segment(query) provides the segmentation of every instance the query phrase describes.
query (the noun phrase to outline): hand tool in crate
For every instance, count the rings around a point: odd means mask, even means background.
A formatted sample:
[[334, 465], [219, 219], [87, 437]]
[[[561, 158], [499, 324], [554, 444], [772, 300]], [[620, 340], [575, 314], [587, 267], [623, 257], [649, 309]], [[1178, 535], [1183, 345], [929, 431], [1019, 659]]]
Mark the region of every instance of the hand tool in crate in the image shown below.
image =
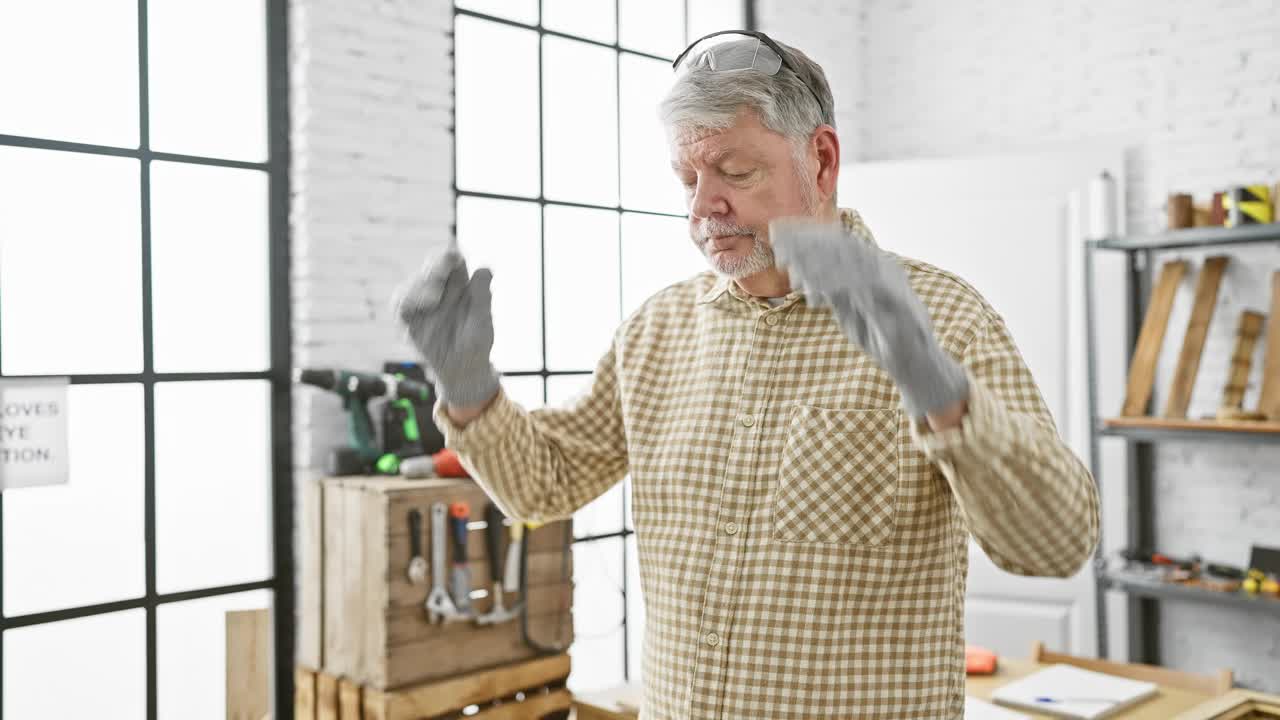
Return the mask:
[[410, 540], [411, 556], [407, 571], [408, 580], [413, 584], [420, 584], [425, 580], [426, 572], [426, 561], [423, 556], [421, 546], [422, 524], [421, 513], [416, 508], [409, 511], [408, 517], [410, 532]]
[[442, 501], [432, 504], [432, 563], [433, 587], [425, 603], [429, 619], [431, 623], [449, 622], [467, 619], [469, 616], [460, 612], [450, 597], [446, 577], [446, 556], [448, 508]]
[[506, 622], [517, 617], [521, 605], [519, 604], [509, 609], [505, 607], [505, 594], [508, 589], [504, 584], [502, 560], [502, 544], [505, 533], [504, 516], [496, 504], [489, 502], [485, 509], [487, 557], [491, 582], [491, 590], [494, 599], [491, 611], [476, 617], [477, 624], [485, 625]]
[[471, 588], [467, 552], [467, 538], [469, 518], [469, 506], [466, 502], [458, 501], [450, 505], [450, 524], [453, 530], [454, 544], [454, 552], [451, 579], [451, 592], [455, 606], [460, 613], [469, 617], [474, 614], [470, 601]]

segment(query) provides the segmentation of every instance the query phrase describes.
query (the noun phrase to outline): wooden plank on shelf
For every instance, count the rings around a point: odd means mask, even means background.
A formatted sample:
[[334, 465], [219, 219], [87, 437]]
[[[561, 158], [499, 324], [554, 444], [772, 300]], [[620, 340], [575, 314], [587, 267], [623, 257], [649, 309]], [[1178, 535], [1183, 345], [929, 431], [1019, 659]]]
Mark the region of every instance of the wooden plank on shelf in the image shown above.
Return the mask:
[[259, 720], [270, 711], [269, 675], [271, 638], [269, 610], [265, 609], [227, 611], [225, 617], [225, 661], [226, 667], [225, 684], [227, 720]]
[[298, 559], [297, 573], [299, 578], [297, 599], [296, 662], [303, 667], [324, 668], [324, 636], [323, 521], [323, 484], [313, 474], [302, 471], [295, 476], [295, 487], [298, 499], [295, 517], [298, 524], [296, 535], [299, 546], [295, 555]]
[[295, 670], [295, 681], [294, 714], [295, 720], [316, 720], [316, 684], [317, 672], [299, 665]]
[[343, 678], [338, 681], [338, 714], [339, 720], [362, 720], [363, 715], [362, 694], [362, 687], [347, 678]]
[[[451, 679], [426, 683], [400, 690], [384, 691], [365, 688], [364, 707], [366, 720], [410, 720], [441, 715], [475, 704], [482, 704], [512, 695], [519, 691], [558, 683], [565, 680], [569, 674], [571, 663], [569, 655], [564, 653], [472, 673]], [[512, 717], [538, 717], [556, 707], [537, 714], [530, 712], [535, 707], [520, 703], [509, 703], [529, 713]]]
[[1229, 260], [1226, 255], [1207, 258], [1198, 278], [1194, 303], [1163, 416], [1167, 418], [1185, 418], [1190, 401], [1205, 341], [1215, 308], [1222, 276]]
[[[467, 627], [470, 623], [402, 645], [389, 647], [386, 677], [369, 684], [377, 687], [398, 688], [458, 676], [475, 668], [495, 667], [511, 663], [513, 659], [530, 657], [533, 652], [522, 639], [518, 621], [483, 628]], [[544, 644], [567, 648], [573, 639], [573, 619], [568, 611], [536, 615], [528, 617], [528, 632], [532, 638]], [[455, 632], [466, 638], [462, 643]]]
[[1280, 421], [1280, 270], [1272, 274], [1272, 292], [1269, 319], [1266, 332], [1267, 343], [1264, 355], [1262, 384], [1258, 410], [1267, 416], [1269, 420]]
[[561, 688], [548, 693], [541, 693], [533, 695], [520, 702], [495, 705], [469, 717], [473, 720], [526, 720], [532, 718], [541, 718], [553, 712], [570, 710], [572, 703], [572, 696], [568, 690]]
[[339, 690], [337, 677], [329, 673], [319, 671], [316, 675], [316, 720], [339, 720]]
[[1280, 422], [1272, 421], [1227, 420], [1207, 419], [1186, 419], [1143, 417], [1137, 418], [1117, 417], [1104, 420], [1107, 427], [1118, 428], [1156, 429], [1167, 430], [1200, 430], [1253, 433], [1280, 433]]
[[1187, 261], [1177, 260], [1164, 263], [1154, 287], [1130, 365], [1125, 399], [1121, 415], [1127, 416], [1141, 416], [1146, 414], [1155, 378], [1155, 373], [1160, 350], [1162, 346], [1175, 296], [1189, 265]]
[[1265, 318], [1261, 313], [1245, 310], [1241, 314], [1237, 328], [1235, 344], [1230, 361], [1227, 380], [1225, 384], [1220, 409], [1241, 410], [1252, 363], [1252, 358], [1257, 339], [1262, 330]]

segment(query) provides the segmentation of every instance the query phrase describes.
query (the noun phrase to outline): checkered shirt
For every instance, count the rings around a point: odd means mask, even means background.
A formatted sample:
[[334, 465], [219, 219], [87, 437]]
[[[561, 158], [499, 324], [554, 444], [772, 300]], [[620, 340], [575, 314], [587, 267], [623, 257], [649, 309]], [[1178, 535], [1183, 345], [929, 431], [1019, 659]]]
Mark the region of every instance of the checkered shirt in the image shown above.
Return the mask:
[[[629, 474], [646, 621], [643, 655], [644, 719], [940, 720], [961, 717], [964, 695], [964, 598], [970, 533], [998, 567], [1022, 575], [1069, 577], [1090, 557], [1098, 535], [1098, 496], [1090, 473], [1060, 439], [1039, 391], [1000, 315], [968, 283], [929, 264], [897, 256], [930, 314], [939, 343], [966, 368], [970, 386], [967, 412], [959, 427], [935, 433], [905, 415], [892, 379], [845, 337], [829, 309], [812, 306], [796, 291], [775, 307], [708, 271], [657, 293], [619, 326], [586, 391], [565, 407], [524, 410], [502, 392], [482, 415], [459, 429], [439, 407], [434, 417], [472, 475], [508, 516], [543, 521], [569, 516]], [[845, 226], [862, 224], [857, 213], [843, 210]]]

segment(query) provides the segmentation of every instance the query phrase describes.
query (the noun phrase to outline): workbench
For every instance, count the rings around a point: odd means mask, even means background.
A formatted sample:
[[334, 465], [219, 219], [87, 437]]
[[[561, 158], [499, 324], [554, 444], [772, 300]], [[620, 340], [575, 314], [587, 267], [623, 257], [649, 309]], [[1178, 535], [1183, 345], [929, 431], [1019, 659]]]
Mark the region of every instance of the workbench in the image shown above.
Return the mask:
[[[1210, 700], [1209, 695], [1186, 690], [1161, 686], [1158, 695], [1112, 717], [1122, 720], [1166, 720]], [[579, 720], [636, 720], [636, 714], [623, 711], [615, 700], [623, 697], [628, 704], [637, 702], [642, 693], [637, 685], [628, 686], [598, 693], [589, 693], [573, 698]], [[966, 693], [973, 697], [989, 701], [992, 692], [997, 688], [1046, 666], [1024, 659], [1012, 659], [1000, 657], [996, 674], [985, 676], [968, 676], [966, 683]], [[1015, 709], [1030, 718], [1052, 720], [1053, 716]]]

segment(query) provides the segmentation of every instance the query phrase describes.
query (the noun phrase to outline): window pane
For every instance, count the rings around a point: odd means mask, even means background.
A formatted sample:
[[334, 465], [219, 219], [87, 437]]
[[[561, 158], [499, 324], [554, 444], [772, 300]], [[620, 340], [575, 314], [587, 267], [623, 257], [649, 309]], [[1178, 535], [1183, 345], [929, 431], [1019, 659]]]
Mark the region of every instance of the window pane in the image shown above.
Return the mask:
[[148, 3], [148, 26], [150, 141], [154, 150], [253, 161], [267, 160], [266, 52], [265, 9], [262, 0], [239, 0], [203, 3], [156, 0]]
[[533, 376], [502, 376], [500, 383], [510, 398], [527, 410], [543, 407], [543, 380], [541, 376], [531, 375]]
[[538, 33], [460, 15], [455, 22], [455, 124], [456, 183], [459, 188], [500, 194], [536, 197], [540, 189], [539, 168]]
[[613, 44], [616, 37], [615, 3], [599, 0], [543, 0], [543, 24], [546, 28]]
[[459, 8], [467, 9], [486, 14], [505, 18], [528, 24], [536, 24], [538, 20], [537, 0], [457, 0], [455, 5]]
[[687, 41], [691, 42], [707, 34], [721, 30], [738, 29], [745, 29], [744, 8], [744, 0], [689, 0], [688, 18], [689, 24]]
[[625, 47], [660, 56], [674, 59], [685, 47], [684, 0], [620, 0], [620, 44]]
[[72, 2], [6, 2], [0, 9], [0, 96], [4, 100], [0, 117], [0, 133], [127, 147], [138, 147], [138, 81], [137, 0], [80, 0]]
[[573, 614], [575, 638], [570, 650], [573, 660], [569, 686], [572, 692], [587, 692], [616, 686], [623, 682], [623, 605], [621, 592], [623, 567], [620, 537], [611, 539], [576, 543], [572, 546], [574, 555], [574, 610]]
[[620, 322], [618, 264], [618, 212], [558, 206], [547, 206], [546, 211], [545, 255], [546, 259], [547, 363], [551, 370], [592, 370], [609, 346], [612, 335]]
[[574, 375], [555, 375], [547, 377], [547, 401], [549, 406], [558, 407], [566, 406], [573, 399], [590, 388], [592, 375], [588, 374], [576, 374]]
[[119, 718], [132, 720], [146, 717], [146, 633], [145, 610], [137, 609], [4, 631], [3, 715], [7, 718]]
[[224, 720], [228, 717], [226, 709], [226, 612], [234, 610], [250, 610], [270, 607], [272, 595], [268, 590], [255, 591], [158, 606], [156, 620], [157, 654], [157, 693], [158, 717], [162, 720]]
[[486, 199], [462, 196], [457, 200], [457, 228], [458, 244], [472, 272], [481, 267], [489, 267], [493, 272], [492, 292], [495, 335], [492, 362], [500, 371], [539, 370], [542, 366], [542, 306], [539, 300], [541, 291], [540, 207], [537, 203]]
[[544, 192], [548, 198], [601, 205], [617, 205], [617, 99], [616, 54], [614, 50], [547, 35], [543, 40], [544, 58]]
[[688, 233], [688, 220], [681, 218], [632, 213], [624, 213], [622, 217], [622, 282], [623, 316], [628, 315], [657, 291], [709, 269], [709, 265], [702, 253], [693, 244]]
[[144, 595], [143, 496], [143, 396], [141, 385], [72, 385], [69, 390], [70, 483], [6, 493], [4, 500], [4, 615], [12, 616], [138, 597]]
[[[258, 171], [155, 161], [152, 166], [152, 272], [155, 369], [164, 372], [264, 370], [269, 366], [268, 243], [267, 173]], [[216, 198], [217, 212], [208, 212], [210, 200]]]
[[628, 664], [629, 682], [642, 683], [643, 640], [645, 631], [645, 609], [640, 577], [636, 537], [632, 535], [626, 538], [627, 548], [627, 596], [626, 601], [628, 648]]
[[155, 387], [156, 518], [157, 588], [162, 593], [261, 580], [270, 576], [271, 527], [270, 510], [270, 469], [269, 384], [265, 381], [164, 382]]
[[122, 373], [142, 371], [139, 164], [130, 159], [0, 146], [0, 261], [0, 357], [5, 374]]
[[682, 214], [686, 212], [686, 202], [683, 189], [670, 165], [671, 159], [664, 128], [658, 116], [658, 106], [673, 81], [672, 69], [668, 63], [623, 52], [621, 59], [621, 118], [622, 206], [629, 208]]
[[597, 498], [589, 503], [574, 514], [574, 531], [576, 537], [586, 537], [623, 531], [623, 483], [619, 482]]

